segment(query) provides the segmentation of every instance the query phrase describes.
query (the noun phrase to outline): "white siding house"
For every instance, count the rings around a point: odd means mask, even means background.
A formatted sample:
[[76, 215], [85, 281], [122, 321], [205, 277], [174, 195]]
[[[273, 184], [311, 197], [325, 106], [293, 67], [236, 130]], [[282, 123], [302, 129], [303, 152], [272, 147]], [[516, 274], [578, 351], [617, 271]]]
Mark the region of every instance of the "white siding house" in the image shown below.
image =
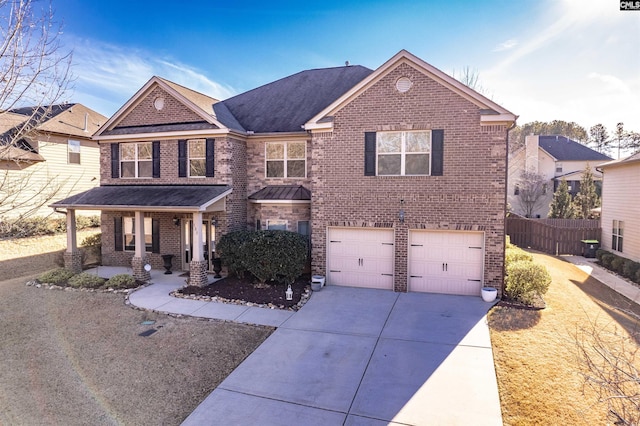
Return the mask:
[[601, 223], [602, 229], [602, 247], [623, 257], [640, 262], [640, 195], [640, 152], [625, 159], [616, 160], [603, 164], [599, 167], [603, 174], [602, 207]]

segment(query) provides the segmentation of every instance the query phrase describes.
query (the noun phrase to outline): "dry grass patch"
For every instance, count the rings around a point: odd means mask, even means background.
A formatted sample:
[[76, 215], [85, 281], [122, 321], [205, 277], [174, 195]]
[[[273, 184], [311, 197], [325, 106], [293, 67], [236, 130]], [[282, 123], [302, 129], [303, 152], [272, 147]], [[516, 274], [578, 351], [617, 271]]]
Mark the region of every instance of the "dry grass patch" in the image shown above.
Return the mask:
[[598, 394], [584, 383], [585, 363], [580, 359], [576, 339], [585, 337], [582, 330], [587, 330], [593, 325], [599, 330], [615, 331], [621, 335], [630, 336], [638, 332], [640, 307], [614, 292], [573, 265], [551, 256], [534, 253], [534, 261], [545, 265], [552, 278], [552, 283], [545, 297], [547, 308], [543, 310], [526, 310], [497, 305], [489, 314], [489, 320], [504, 421], [506, 425], [563, 424], [610, 424], [607, 404], [599, 401]]

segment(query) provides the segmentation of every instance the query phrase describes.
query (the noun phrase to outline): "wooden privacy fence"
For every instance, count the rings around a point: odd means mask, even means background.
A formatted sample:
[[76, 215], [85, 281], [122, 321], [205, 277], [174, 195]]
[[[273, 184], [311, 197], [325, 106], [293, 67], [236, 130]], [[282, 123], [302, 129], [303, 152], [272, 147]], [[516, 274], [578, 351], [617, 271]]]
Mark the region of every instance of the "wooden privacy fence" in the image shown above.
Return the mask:
[[510, 238], [511, 243], [523, 248], [530, 248], [554, 255], [568, 254], [573, 255], [582, 255], [583, 244], [580, 240], [596, 240], [600, 241], [601, 235], [600, 221], [596, 219], [531, 219], [518, 216], [509, 216], [506, 220], [506, 233]]

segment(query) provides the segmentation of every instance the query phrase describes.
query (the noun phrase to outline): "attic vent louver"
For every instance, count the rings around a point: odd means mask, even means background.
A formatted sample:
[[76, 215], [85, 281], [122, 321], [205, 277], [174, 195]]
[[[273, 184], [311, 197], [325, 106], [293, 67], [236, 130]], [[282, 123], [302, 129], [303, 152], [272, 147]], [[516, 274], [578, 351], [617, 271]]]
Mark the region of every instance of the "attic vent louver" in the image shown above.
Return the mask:
[[400, 77], [396, 82], [396, 89], [401, 93], [403, 93], [407, 92], [411, 88], [413, 84], [409, 78], [405, 77]]

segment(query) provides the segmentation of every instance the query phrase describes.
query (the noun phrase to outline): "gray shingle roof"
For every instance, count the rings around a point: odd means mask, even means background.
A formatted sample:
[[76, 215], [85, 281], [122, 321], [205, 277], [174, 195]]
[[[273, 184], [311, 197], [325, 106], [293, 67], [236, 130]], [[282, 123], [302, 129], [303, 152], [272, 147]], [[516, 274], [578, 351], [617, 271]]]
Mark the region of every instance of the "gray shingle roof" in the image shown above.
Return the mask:
[[563, 136], [539, 136], [539, 146], [559, 161], [604, 161], [611, 160], [611, 158], [592, 149], [580, 143], [567, 138]]
[[[346, 66], [342, 67], [309, 70], [303, 71], [230, 98], [222, 102], [244, 130], [258, 133], [281, 132], [301, 132], [301, 126], [374, 71], [362, 66]], [[233, 123], [224, 123], [225, 117], [220, 114], [219, 119], [227, 126], [234, 128]]]
[[127, 210], [146, 207], [197, 210], [231, 190], [231, 186], [223, 185], [124, 185], [120, 186], [100, 186], [51, 204], [52, 208], [101, 209], [108, 209], [123, 208]]

